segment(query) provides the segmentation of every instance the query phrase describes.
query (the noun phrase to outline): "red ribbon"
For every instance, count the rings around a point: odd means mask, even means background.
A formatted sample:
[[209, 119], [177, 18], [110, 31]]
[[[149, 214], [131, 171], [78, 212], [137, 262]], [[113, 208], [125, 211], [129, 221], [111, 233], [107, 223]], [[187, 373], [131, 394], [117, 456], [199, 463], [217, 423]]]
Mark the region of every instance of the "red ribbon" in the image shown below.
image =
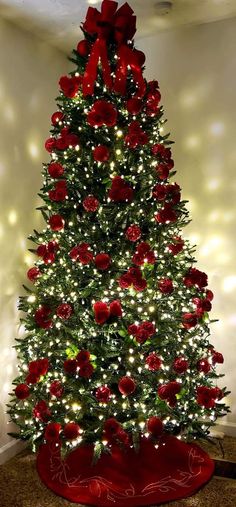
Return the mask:
[[129, 67], [132, 72], [134, 80], [138, 88], [138, 89], [134, 97], [141, 98], [144, 96], [146, 89], [146, 84], [142, 74], [142, 69], [138, 60], [138, 56], [133, 49], [126, 45], [121, 45], [118, 51], [118, 60], [114, 83], [113, 88], [114, 91], [121, 94], [121, 95], [125, 95], [126, 91], [127, 80]]
[[97, 68], [100, 60], [101, 65], [104, 84], [110, 89], [112, 88], [112, 82], [111, 71], [109, 62], [108, 58], [106, 40], [98, 38], [93, 45], [89, 60], [86, 66], [83, 81], [83, 96], [93, 95], [95, 82], [97, 78]]

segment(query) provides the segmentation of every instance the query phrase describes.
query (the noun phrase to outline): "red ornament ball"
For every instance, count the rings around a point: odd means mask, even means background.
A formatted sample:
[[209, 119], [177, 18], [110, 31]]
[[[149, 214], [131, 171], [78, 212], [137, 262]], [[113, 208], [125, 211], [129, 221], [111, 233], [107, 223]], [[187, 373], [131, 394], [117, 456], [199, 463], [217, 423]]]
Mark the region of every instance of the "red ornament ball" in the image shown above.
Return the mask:
[[118, 384], [118, 388], [121, 394], [125, 396], [127, 396], [133, 393], [136, 389], [136, 384], [134, 380], [130, 377], [129, 376], [125, 376], [121, 378]]
[[126, 238], [130, 241], [134, 242], [138, 241], [141, 237], [142, 232], [139, 226], [134, 224], [128, 227], [125, 234], [126, 234]]
[[52, 422], [48, 424], [45, 430], [45, 439], [48, 441], [58, 441], [59, 439], [61, 427], [61, 424]]
[[106, 386], [100, 386], [96, 391], [95, 395], [97, 400], [102, 403], [108, 403], [111, 395], [111, 390]]
[[99, 145], [93, 149], [93, 157], [95, 161], [100, 162], [104, 162], [108, 161], [110, 156], [110, 152], [108, 147], [104, 145]]
[[66, 303], [63, 303], [57, 307], [56, 313], [58, 317], [64, 320], [65, 320], [69, 319], [73, 312], [72, 306]]
[[48, 165], [48, 171], [49, 175], [53, 178], [57, 178], [61, 177], [64, 173], [64, 169], [62, 165], [56, 162], [52, 162], [52, 163]]
[[56, 140], [52, 137], [48, 138], [45, 142], [45, 149], [50, 153], [54, 152], [53, 151], [56, 147]]
[[114, 418], [110, 418], [106, 420], [104, 424], [104, 430], [106, 438], [109, 440], [113, 437], [116, 436], [121, 429], [121, 426], [119, 422]]
[[173, 369], [179, 374], [185, 373], [189, 366], [189, 364], [187, 360], [183, 357], [177, 357], [174, 361], [173, 365]]
[[204, 359], [200, 359], [197, 363], [197, 370], [200, 372], [208, 373], [211, 369], [211, 366], [209, 362], [206, 358], [202, 358]]
[[64, 118], [64, 113], [60, 112], [62, 111], [58, 111], [54, 113], [53, 114], [51, 117], [51, 121], [54, 126], [58, 125], [58, 123], [62, 121]]
[[67, 440], [72, 440], [76, 439], [79, 435], [80, 429], [79, 425], [73, 422], [70, 422], [65, 425], [63, 430], [64, 436], [66, 439]]
[[155, 438], [156, 438], [160, 437], [163, 432], [163, 424], [162, 420], [158, 417], [157, 416], [153, 416], [149, 418], [147, 422], [147, 429], [150, 434]]
[[148, 367], [148, 369], [152, 371], [156, 371], [160, 369], [162, 364], [162, 361], [155, 352], [153, 352], [147, 356], [145, 362]]
[[32, 282], [35, 282], [41, 275], [42, 274], [39, 268], [37, 267], [33, 267], [28, 270], [27, 275], [28, 279]]
[[50, 227], [53, 231], [59, 231], [63, 229], [65, 224], [65, 222], [63, 218], [58, 214], [56, 214], [51, 216], [48, 223], [49, 223]]
[[160, 291], [164, 294], [171, 294], [173, 292], [174, 288], [173, 289], [173, 284], [172, 280], [168, 278], [163, 278], [165, 279], [160, 280], [158, 284], [158, 287]]
[[80, 56], [84, 57], [84, 58], [88, 56], [90, 52], [90, 46], [89, 42], [85, 39], [79, 42], [77, 46], [77, 51]]
[[99, 202], [97, 198], [92, 195], [89, 195], [84, 199], [82, 204], [83, 204], [84, 209], [88, 212], [93, 212], [97, 211], [97, 210], [99, 206]]
[[61, 398], [61, 397], [63, 394], [64, 390], [62, 385], [60, 381], [58, 380], [56, 380], [52, 382], [50, 386], [50, 393], [51, 395], [56, 397], [57, 398]]
[[15, 393], [16, 397], [20, 400], [23, 400], [29, 397], [30, 393], [30, 389], [29, 388], [27, 385], [22, 383], [22, 384], [17, 385], [15, 389]]
[[109, 255], [105, 253], [100, 253], [96, 255], [95, 260], [95, 264], [97, 268], [98, 269], [102, 271], [106, 270], [110, 267], [111, 261], [111, 259]]

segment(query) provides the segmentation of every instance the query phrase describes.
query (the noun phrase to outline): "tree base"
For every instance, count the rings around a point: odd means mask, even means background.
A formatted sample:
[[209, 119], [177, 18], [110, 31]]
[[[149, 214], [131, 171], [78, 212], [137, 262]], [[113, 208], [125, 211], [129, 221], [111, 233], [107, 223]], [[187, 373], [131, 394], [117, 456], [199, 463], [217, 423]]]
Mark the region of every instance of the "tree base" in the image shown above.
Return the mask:
[[115, 445], [111, 455], [104, 453], [95, 465], [91, 464], [93, 452], [92, 446], [86, 446], [80, 447], [70, 453], [64, 461], [61, 460], [59, 449], [52, 445], [45, 444], [41, 446], [37, 458], [37, 468], [39, 476], [46, 486], [57, 494], [72, 502], [101, 507], [134, 507], [160, 504], [192, 495], [211, 478], [214, 470], [214, 464], [206, 452], [195, 444], [188, 444], [172, 436], [168, 435], [162, 438], [157, 449], [149, 439], [142, 438], [138, 454], [132, 449], [122, 450]]

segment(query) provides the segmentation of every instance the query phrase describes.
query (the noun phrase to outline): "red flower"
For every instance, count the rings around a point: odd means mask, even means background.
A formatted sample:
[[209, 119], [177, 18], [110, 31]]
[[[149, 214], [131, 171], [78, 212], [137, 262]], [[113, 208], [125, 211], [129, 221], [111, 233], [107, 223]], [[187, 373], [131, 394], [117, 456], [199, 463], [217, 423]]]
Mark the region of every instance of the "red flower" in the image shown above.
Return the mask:
[[132, 258], [132, 262], [137, 265], [142, 265], [145, 263], [154, 264], [156, 260], [155, 255], [151, 248], [149, 244], [145, 242], [141, 242], [137, 247], [136, 251]]
[[208, 279], [207, 274], [195, 268], [189, 268], [189, 269], [185, 276], [183, 281], [186, 286], [189, 287], [196, 285], [201, 289], [207, 286], [208, 282]]
[[172, 280], [169, 278], [164, 278], [158, 282], [158, 287], [160, 291], [164, 294], [170, 294], [172, 293], [174, 289]]
[[210, 371], [211, 367], [211, 366], [208, 360], [204, 358], [202, 359], [200, 359], [197, 363], [197, 370], [200, 372], [208, 373]]
[[156, 371], [160, 369], [162, 364], [162, 360], [159, 358], [155, 352], [153, 352], [147, 356], [145, 362], [147, 365], [149, 370], [154, 371]]
[[153, 416], [149, 418], [147, 422], [147, 431], [155, 438], [156, 438], [160, 437], [163, 432], [163, 424], [160, 418], [155, 416]]
[[35, 320], [38, 326], [45, 329], [48, 329], [52, 327], [53, 323], [52, 319], [49, 318], [51, 311], [52, 310], [48, 307], [44, 305], [45, 306], [41, 306], [38, 310], [37, 309], [34, 316], [35, 318]]
[[180, 187], [177, 183], [173, 183], [175, 184], [167, 185], [167, 188], [168, 196], [171, 200], [171, 203], [174, 204], [175, 204], [179, 203], [181, 195], [180, 191]]
[[175, 211], [172, 207], [171, 203], [165, 203], [163, 208], [157, 213], [154, 216], [154, 217], [157, 222], [162, 224], [175, 222], [177, 219], [177, 215]]
[[219, 387], [215, 386], [216, 387], [211, 388], [211, 392], [213, 399], [216, 399], [221, 400], [224, 396], [223, 392]]
[[130, 98], [129, 100], [128, 98], [126, 105], [127, 109], [130, 114], [135, 115], [139, 114], [142, 108], [142, 100], [137, 98]]
[[60, 381], [58, 380], [56, 380], [52, 382], [50, 386], [50, 393], [51, 395], [56, 397], [57, 398], [61, 398], [63, 394], [64, 390], [64, 389]]
[[158, 89], [159, 88], [159, 84], [157, 80], [152, 80], [147, 83], [148, 87], [148, 91], [151, 92], [155, 93]]
[[90, 359], [90, 352], [86, 350], [82, 350], [77, 354], [76, 359], [79, 367], [83, 366], [83, 365], [88, 363]]
[[38, 402], [33, 409], [33, 416], [43, 422], [47, 422], [51, 415], [51, 413], [46, 402], [43, 400], [42, 400]]
[[112, 184], [110, 189], [108, 193], [108, 197], [114, 202], [131, 202], [133, 199], [133, 190], [125, 180], [119, 176], [117, 176], [112, 179]]
[[54, 126], [57, 126], [59, 122], [60, 122], [64, 119], [64, 115], [65, 116], [63, 112], [59, 111], [56, 111], [58, 112], [53, 113], [51, 117], [51, 121]]
[[78, 366], [77, 360], [75, 359], [67, 359], [69, 360], [65, 360], [63, 365], [65, 372], [69, 374], [73, 374], [76, 373]]
[[127, 396], [133, 393], [136, 389], [136, 384], [134, 380], [130, 377], [128, 376], [124, 376], [119, 380], [118, 387], [119, 390], [122, 395]]
[[104, 430], [106, 438], [109, 440], [114, 436], [120, 431], [121, 427], [120, 423], [114, 418], [110, 418], [106, 420], [104, 424]]
[[173, 381], [166, 384], [164, 384], [158, 387], [158, 389], [157, 393], [160, 398], [167, 401], [171, 407], [175, 406], [177, 401], [176, 394], [180, 393], [181, 388], [181, 384], [179, 382]]
[[111, 261], [111, 259], [109, 255], [105, 253], [100, 253], [96, 255], [95, 260], [95, 264], [97, 268], [98, 269], [102, 271], [106, 270], [110, 267]]
[[29, 397], [30, 393], [30, 391], [29, 387], [25, 384], [21, 383], [23, 384], [18, 384], [15, 389], [15, 393], [16, 397], [20, 400], [23, 400]]
[[120, 317], [122, 316], [122, 308], [119, 300], [115, 300], [110, 303], [110, 314], [111, 316]]
[[154, 334], [156, 330], [154, 324], [148, 321], [145, 321], [138, 325], [130, 325], [128, 328], [128, 333], [134, 336], [135, 336], [137, 342], [139, 343], [143, 343]]
[[48, 424], [45, 430], [45, 434], [44, 435], [46, 440], [49, 441], [58, 441], [59, 439], [60, 432], [61, 428], [61, 425], [58, 423], [54, 423], [52, 422]]
[[45, 142], [45, 149], [50, 153], [52, 153], [56, 147], [56, 139], [52, 137], [48, 138]]
[[81, 57], [87, 57], [90, 52], [91, 48], [91, 46], [89, 42], [85, 39], [79, 42], [77, 46], [77, 51]]
[[210, 290], [206, 290], [206, 298], [210, 301], [212, 301], [214, 299], [214, 295], [212, 291]]
[[219, 364], [223, 364], [224, 362], [224, 358], [222, 354], [222, 353], [214, 351], [213, 350], [212, 359], [212, 364], [214, 365], [218, 363]]
[[216, 388], [212, 388], [204, 386], [199, 386], [197, 389], [197, 403], [200, 405], [206, 407], [204, 408], [210, 409], [214, 407], [215, 405], [215, 400], [219, 395], [215, 389]]
[[49, 175], [53, 178], [60, 178], [64, 173], [64, 169], [62, 165], [56, 162], [53, 162], [48, 165], [48, 171]]
[[59, 214], [55, 214], [51, 216], [49, 220], [49, 224], [52, 230], [55, 231], [59, 231], [63, 229], [65, 224], [65, 222], [63, 218]]
[[157, 177], [162, 180], [166, 180], [168, 178], [170, 170], [169, 165], [170, 164], [164, 163], [159, 163], [156, 167], [155, 169], [157, 174]]
[[33, 267], [28, 270], [27, 275], [28, 279], [32, 282], [35, 282], [42, 274], [39, 268], [37, 267]]
[[95, 161], [100, 162], [104, 162], [108, 161], [110, 156], [110, 152], [108, 147], [104, 145], [100, 145], [96, 147], [95, 148], [93, 151], [93, 157]]
[[59, 247], [58, 243], [56, 241], [52, 241], [46, 244], [40, 244], [37, 249], [36, 251], [38, 256], [43, 258], [44, 263], [47, 264], [53, 263], [55, 260], [55, 254]]
[[200, 318], [205, 312], [209, 312], [210, 311], [212, 307], [211, 302], [207, 299], [193, 298], [193, 302], [197, 307], [196, 313]]
[[106, 386], [102, 386], [97, 389], [95, 394], [96, 398], [99, 402], [106, 403], [108, 403], [110, 399], [111, 394], [111, 390]]
[[142, 233], [140, 228], [139, 226], [134, 224], [128, 227], [125, 234], [127, 239], [133, 242], [135, 242], [140, 239]]
[[162, 184], [157, 184], [153, 187], [152, 192], [152, 197], [158, 200], [158, 201], [162, 201], [165, 200], [166, 197], [168, 192], [167, 190], [167, 186]]
[[186, 329], [191, 329], [191, 328], [196, 326], [198, 321], [197, 316], [194, 314], [190, 313], [186, 313], [182, 315], [182, 319], [183, 327]]
[[177, 255], [179, 253], [183, 250], [184, 242], [184, 241], [181, 237], [177, 236], [172, 237], [173, 243], [169, 244], [167, 247], [171, 252], [173, 255]]
[[45, 375], [48, 371], [49, 367], [49, 362], [47, 358], [43, 358], [45, 359], [40, 359], [33, 361], [30, 362], [28, 366], [28, 369], [31, 374], [35, 374], [38, 377]]
[[128, 133], [125, 137], [125, 143], [131, 148], [136, 148], [137, 146], [144, 145], [148, 143], [148, 138], [147, 134], [143, 131], [138, 121], [132, 121], [128, 128]]
[[138, 328], [138, 326], [134, 324], [132, 324], [128, 326], [128, 333], [131, 335], [135, 336], [137, 332]]
[[81, 367], [80, 365], [79, 374], [80, 376], [86, 378], [90, 378], [92, 375], [94, 371], [94, 369], [93, 365], [89, 362], [86, 362], [88, 363], [84, 363]]
[[136, 267], [134, 268], [129, 268], [128, 272], [122, 275], [121, 276], [118, 280], [118, 282], [121, 288], [128, 288], [132, 286], [133, 284], [134, 289], [138, 291], [142, 291], [146, 288], [147, 284], [146, 280], [142, 277], [142, 273], [140, 269]]
[[90, 111], [87, 116], [87, 120], [90, 126], [94, 127], [95, 126], [101, 127], [101, 126], [105, 125], [111, 127], [115, 125], [117, 121], [117, 111], [113, 104], [104, 100], [97, 100], [93, 105]]
[[93, 261], [93, 255], [91, 251], [89, 251], [89, 244], [86, 243], [82, 243], [78, 245], [74, 247], [73, 247], [69, 254], [69, 255], [73, 261], [78, 261], [82, 263], [84, 265], [88, 264]]
[[73, 422], [66, 423], [63, 430], [64, 436], [66, 439], [67, 440], [72, 440], [76, 439], [79, 435], [80, 429], [79, 425]]
[[48, 196], [49, 194], [49, 199], [55, 202], [60, 202], [64, 201], [68, 194], [67, 189], [66, 180], [60, 180], [55, 183], [54, 189], [50, 190]]
[[162, 160], [169, 161], [169, 160], [171, 157], [171, 152], [170, 148], [167, 148], [162, 144], [159, 143], [152, 146], [152, 154]]
[[61, 303], [57, 308], [56, 313], [58, 317], [64, 320], [65, 320], [69, 319], [73, 312], [72, 306], [66, 303]]
[[93, 212], [97, 211], [98, 208], [100, 203], [99, 202], [97, 198], [92, 195], [88, 195], [83, 201], [82, 204], [84, 208], [87, 212]]
[[174, 359], [173, 367], [174, 371], [178, 373], [179, 374], [185, 373], [188, 368], [189, 368], [189, 364], [186, 358], [182, 357], [178, 357]]
[[59, 84], [61, 89], [63, 93], [66, 97], [73, 98], [76, 96], [80, 86], [81, 82], [81, 77], [75, 77], [77, 76], [70, 77], [66, 76], [62, 76], [59, 81]]
[[99, 301], [95, 303], [93, 307], [95, 316], [95, 320], [97, 324], [101, 325], [105, 323], [108, 319], [110, 315], [110, 310], [107, 304], [101, 301]]

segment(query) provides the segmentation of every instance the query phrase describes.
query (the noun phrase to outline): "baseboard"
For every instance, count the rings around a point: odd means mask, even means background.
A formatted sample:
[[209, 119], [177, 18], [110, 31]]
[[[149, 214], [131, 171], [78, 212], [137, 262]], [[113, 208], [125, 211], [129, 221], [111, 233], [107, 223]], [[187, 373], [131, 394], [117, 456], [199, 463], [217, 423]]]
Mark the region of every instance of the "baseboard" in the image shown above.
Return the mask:
[[0, 448], [0, 465], [4, 463], [24, 449], [26, 445], [24, 442], [18, 440], [15, 440], [11, 441], [1, 447]]
[[217, 431], [223, 432], [225, 435], [229, 436], [236, 437], [236, 423], [223, 422], [221, 423], [216, 425], [213, 429]]

